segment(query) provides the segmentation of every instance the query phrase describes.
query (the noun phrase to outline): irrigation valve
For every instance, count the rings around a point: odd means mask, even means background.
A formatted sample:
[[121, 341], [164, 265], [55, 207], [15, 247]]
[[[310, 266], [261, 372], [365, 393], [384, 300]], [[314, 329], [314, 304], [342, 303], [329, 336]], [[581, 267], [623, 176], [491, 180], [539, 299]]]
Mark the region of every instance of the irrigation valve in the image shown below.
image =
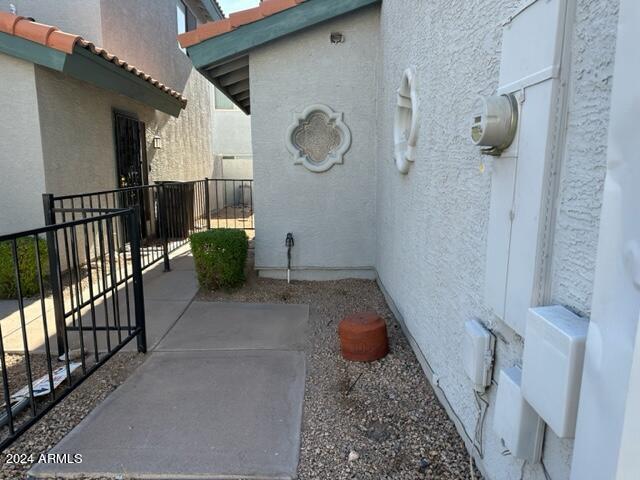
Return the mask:
[[291, 250], [294, 245], [294, 238], [292, 233], [287, 233], [285, 241], [285, 245], [287, 248], [287, 282], [290, 283], [291, 258]]

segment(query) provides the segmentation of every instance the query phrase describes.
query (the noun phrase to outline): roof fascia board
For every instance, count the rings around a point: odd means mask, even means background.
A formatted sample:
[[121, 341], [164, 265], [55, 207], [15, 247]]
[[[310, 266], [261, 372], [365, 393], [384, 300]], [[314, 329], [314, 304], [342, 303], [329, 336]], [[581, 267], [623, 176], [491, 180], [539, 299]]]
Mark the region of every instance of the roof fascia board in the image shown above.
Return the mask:
[[68, 55], [62, 52], [25, 39], [4, 33], [0, 31], [0, 52], [36, 64], [41, 65], [60, 72], [63, 70]]
[[255, 22], [240, 27], [230, 32], [209, 39], [187, 48], [188, 53], [196, 69], [202, 69], [220, 62], [246, 53], [251, 49], [265, 44], [271, 41], [367, 6], [379, 3], [381, 0], [307, 0], [301, 4]]
[[182, 110], [182, 105], [179, 100], [163, 92], [148, 82], [79, 46], [75, 46], [73, 55], [69, 55], [62, 72], [75, 78], [92, 84], [104, 89], [112, 91], [129, 97], [177, 118]]
[[43, 66], [97, 86], [101, 88], [125, 95], [177, 118], [182, 110], [182, 105], [179, 100], [163, 92], [148, 82], [77, 45], [71, 55], [62, 52], [19, 37], [0, 32], [0, 52]]

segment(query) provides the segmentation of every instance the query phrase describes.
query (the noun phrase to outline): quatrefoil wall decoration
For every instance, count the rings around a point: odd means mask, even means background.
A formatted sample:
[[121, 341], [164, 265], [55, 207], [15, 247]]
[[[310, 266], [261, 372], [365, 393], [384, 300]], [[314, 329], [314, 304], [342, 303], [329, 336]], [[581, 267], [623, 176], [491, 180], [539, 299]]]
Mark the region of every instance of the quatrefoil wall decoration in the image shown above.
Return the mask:
[[302, 113], [294, 115], [294, 121], [287, 131], [286, 142], [287, 148], [294, 158], [294, 164], [300, 164], [309, 170], [316, 173], [328, 171], [334, 164], [342, 164], [344, 155], [351, 146], [351, 134], [349, 129], [343, 121], [343, 114], [334, 111], [326, 105], [317, 104], [307, 107]]

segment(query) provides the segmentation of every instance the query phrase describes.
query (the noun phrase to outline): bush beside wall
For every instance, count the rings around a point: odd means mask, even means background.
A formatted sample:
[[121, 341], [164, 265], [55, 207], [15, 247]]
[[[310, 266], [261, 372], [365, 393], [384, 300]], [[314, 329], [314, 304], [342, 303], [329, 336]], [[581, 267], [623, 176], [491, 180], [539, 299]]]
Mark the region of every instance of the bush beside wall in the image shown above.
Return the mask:
[[[33, 296], [40, 292], [36, 260], [35, 241], [33, 238], [21, 238], [17, 240], [17, 248], [18, 262], [22, 295], [26, 297]], [[11, 242], [8, 241], [0, 243], [0, 299], [13, 299], [17, 298], [17, 287], [15, 279], [15, 269]], [[45, 287], [46, 289], [49, 270], [47, 248], [46, 242], [40, 238], [38, 241], [40, 254], [41, 270]]]
[[199, 283], [202, 288], [207, 289], [231, 288], [241, 286], [245, 279], [244, 268], [248, 250], [248, 239], [246, 234], [243, 230], [231, 229], [216, 229], [193, 234], [189, 237]]

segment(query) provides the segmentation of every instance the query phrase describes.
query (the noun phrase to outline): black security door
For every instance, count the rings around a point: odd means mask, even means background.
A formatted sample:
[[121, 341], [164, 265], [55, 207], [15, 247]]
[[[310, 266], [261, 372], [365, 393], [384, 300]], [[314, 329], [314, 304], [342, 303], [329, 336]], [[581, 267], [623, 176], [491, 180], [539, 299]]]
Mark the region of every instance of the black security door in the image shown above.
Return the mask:
[[[146, 157], [145, 125], [132, 115], [120, 112], [114, 112], [114, 119], [118, 188], [137, 187], [148, 184]], [[147, 224], [149, 209], [147, 205], [146, 190], [142, 189], [135, 189], [121, 194], [122, 207], [139, 205], [141, 218], [141, 231], [143, 239], [147, 237]]]

